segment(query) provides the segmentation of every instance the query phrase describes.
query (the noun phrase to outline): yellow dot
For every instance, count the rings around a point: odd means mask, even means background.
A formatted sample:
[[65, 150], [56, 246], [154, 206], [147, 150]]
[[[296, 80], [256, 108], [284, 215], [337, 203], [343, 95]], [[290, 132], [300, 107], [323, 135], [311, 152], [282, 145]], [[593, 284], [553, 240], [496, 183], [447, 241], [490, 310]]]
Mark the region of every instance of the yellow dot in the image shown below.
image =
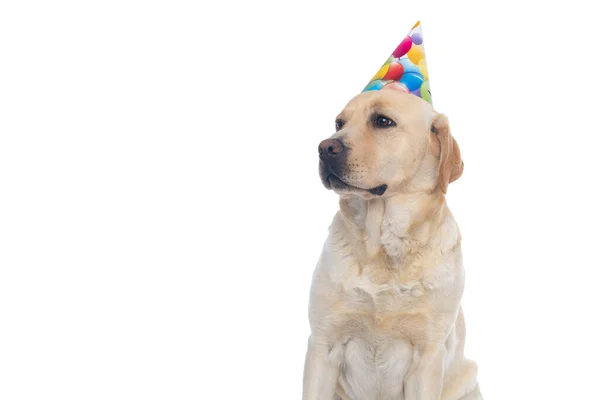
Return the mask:
[[423, 59], [424, 55], [423, 51], [422, 46], [417, 45], [413, 45], [407, 54], [408, 57], [414, 65], [419, 65], [419, 62]]
[[419, 71], [420, 71], [424, 78], [424, 80], [428, 80], [428, 72], [425, 58], [422, 58], [418, 65]]
[[371, 80], [371, 81], [379, 79], [382, 79], [386, 74], [389, 68], [389, 64], [384, 64], [379, 70]]

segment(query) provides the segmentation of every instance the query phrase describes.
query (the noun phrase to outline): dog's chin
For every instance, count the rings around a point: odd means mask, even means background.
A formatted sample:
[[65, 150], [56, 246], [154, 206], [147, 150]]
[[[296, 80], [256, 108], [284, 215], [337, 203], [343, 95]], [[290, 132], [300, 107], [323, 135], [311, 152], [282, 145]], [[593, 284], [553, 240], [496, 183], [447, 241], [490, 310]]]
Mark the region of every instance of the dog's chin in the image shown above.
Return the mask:
[[365, 195], [382, 196], [386, 192], [387, 188], [387, 184], [380, 185], [374, 188], [369, 189], [365, 189], [354, 186], [349, 184], [345, 182], [333, 173], [329, 173], [328, 175], [322, 178], [323, 183], [326, 188], [332, 190], [336, 193], [340, 195], [346, 195], [350, 194]]

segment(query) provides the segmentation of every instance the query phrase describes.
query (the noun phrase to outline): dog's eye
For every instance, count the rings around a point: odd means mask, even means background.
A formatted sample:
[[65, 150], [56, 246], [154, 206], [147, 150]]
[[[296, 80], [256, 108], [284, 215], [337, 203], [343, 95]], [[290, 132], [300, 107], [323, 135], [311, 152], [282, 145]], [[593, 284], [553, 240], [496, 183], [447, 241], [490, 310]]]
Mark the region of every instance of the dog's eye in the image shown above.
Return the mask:
[[342, 129], [344, 124], [344, 121], [340, 120], [342, 119], [337, 119], [335, 122], [335, 127], [336, 131], [338, 131]]
[[374, 123], [376, 127], [383, 128], [391, 127], [396, 125], [396, 123], [392, 120], [385, 116], [381, 115], [376, 115], [374, 119]]

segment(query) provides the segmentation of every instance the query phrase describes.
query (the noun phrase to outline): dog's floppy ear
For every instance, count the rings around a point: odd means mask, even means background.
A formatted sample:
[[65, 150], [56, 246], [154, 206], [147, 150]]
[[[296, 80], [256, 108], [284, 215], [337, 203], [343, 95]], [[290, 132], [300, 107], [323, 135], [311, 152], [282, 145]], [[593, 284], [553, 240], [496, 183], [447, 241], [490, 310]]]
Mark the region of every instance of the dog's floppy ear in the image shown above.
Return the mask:
[[460, 150], [457, 143], [451, 134], [447, 117], [442, 114], [436, 114], [433, 120], [431, 130], [439, 142], [440, 148], [439, 177], [438, 184], [443, 193], [447, 193], [448, 184], [459, 178], [463, 172], [464, 164], [461, 158]]

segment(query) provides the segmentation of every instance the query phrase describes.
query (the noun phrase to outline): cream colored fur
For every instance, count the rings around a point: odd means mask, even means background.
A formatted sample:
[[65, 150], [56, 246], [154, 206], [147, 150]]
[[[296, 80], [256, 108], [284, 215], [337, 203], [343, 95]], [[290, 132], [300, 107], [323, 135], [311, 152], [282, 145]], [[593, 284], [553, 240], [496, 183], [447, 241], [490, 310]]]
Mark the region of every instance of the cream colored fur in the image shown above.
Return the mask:
[[[350, 149], [347, 164], [352, 167], [344, 178], [353, 188], [335, 190], [340, 196], [340, 209], [335, 216], [313, 277], [310, 299], [310, 322], [311, 330], [305, 364], [303, 400], [482, 400], [478, 386], [476, 364], [464, 357], [465, 324], [460, 304], [464, 282], [460, 231], [445, 201], [446, 185], [460, 176], [463, 166], [458, 148], [450, 133], [446, 118], [433, 110], [429, 104], [414, 96], [390, 90], [362, 93], [351, 101], [340, 116], [345, 126], [332, 137], [342, 139]], [[381, 113], [395, 121], [398, 127], [379, 130], [371, 124], [373, 113]], [[383, 184], [389, 185], [384, 195], [376, 197], [365, 190]]]

